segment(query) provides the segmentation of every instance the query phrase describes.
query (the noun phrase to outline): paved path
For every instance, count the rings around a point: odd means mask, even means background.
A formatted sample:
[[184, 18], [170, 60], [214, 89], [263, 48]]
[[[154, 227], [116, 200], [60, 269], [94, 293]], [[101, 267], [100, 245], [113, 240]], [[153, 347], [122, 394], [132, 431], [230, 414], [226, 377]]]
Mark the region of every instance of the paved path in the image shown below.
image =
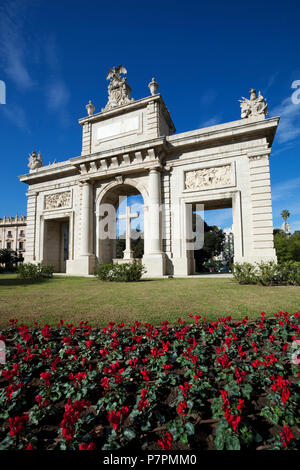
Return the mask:
[[[210, 274], [198, 274], [192, 275], [170, 276], [166, 275], [162, 276], [153, 276], [150, 278], [146, 277], [148, 276], [143, 276], [142, 279], [166, 279], [170, 277], [181, 279], [180, 278], [198, 279], [205, 278], [205, 279], [210, 278], [233, 278], [233, 275], [230, 273], [212, 273]], [[65, 273], [55, 273], [53, 274], [58, 276], [77, 277], [92, 277], [90, 278], [96, 277], [93, 275], [79, 275], [75, 274], [69, 275]]]

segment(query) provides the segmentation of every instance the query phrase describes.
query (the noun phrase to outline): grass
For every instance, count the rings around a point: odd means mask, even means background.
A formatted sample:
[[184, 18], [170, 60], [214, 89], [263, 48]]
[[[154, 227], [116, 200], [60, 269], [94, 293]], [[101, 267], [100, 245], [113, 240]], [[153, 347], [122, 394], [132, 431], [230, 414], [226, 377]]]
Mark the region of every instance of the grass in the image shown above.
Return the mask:
[[54, 326], [62, 319], [67, 323], [77, 323], [82, 320], [88, 320], [92, 326], [105, 326], [110, 321], [132, 323], [136, 320], [157, 324], [165, 320], [174, 323], [180, 315], [185, 320], [190, 313], [206, 316], [208, 320], [214, 320], [221, 316], [231, 315], [236, 320], [248, 315], [250, 319], [257, 317], [263, 311], [269, 314], [280, 311], [294, 313], [300, 310], [300, 286], [267, 287], [255, 285], [244, 286], [236, 283], [233, 279], [199, 278], [145, 280], [132, 283], [112, 283], [100, 281], [95, 278], [57, 276], [48, 281], [32, 283], [18, 279], [15, 274], [0, 274], [0, 327], [7, 327], [9, 318], [18, 318], [20, 323], [32, 324], [36, 321]]

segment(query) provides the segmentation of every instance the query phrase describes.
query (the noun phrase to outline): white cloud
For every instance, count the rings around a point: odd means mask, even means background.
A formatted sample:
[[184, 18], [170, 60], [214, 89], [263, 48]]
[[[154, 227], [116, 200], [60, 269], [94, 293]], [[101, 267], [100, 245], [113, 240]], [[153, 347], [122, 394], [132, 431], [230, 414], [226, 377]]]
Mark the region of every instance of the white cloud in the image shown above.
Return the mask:
[[[283, 100], [281, 104], [273, 108], [270, 114], [272, 116], [280, 116], [280, 122], [278, 128], [278, 139], [279, 143], [291, 142], [297, 138], [300, 134], [300, 104], [294, 104], [292, 101], [291, 96], [289, 96]], [[291, 95], [292, 95], [293, 90], [291, 90]]]
[[14, 82], [19, 89], [24, 90], [32, 88], [34, 84], [34, 82], [29, 71], [27, 63], [27, 50], [31, 50], [26, 45], [23, 32], [23, 15], [20, 14], [24, 7], [24, 2], [22, 3], [18, 0], [17, 0], [4, 3], [0, 7], [0, 55], [3, 68], [8, 77]]
[[50, 72], [46, 85], [45, 90], [46, 102], [48, 109], [52, 112], [58, 113], [58, 116], [62, 125], [66, 126], [70, 120], [67, 107], [70, 97], [70, 93], [62, 75], [60, 63], [59, 50], [56, 43], [55, 37], [52, 35], [47, 41], [45, 48], [45, 58], [47, 66]]
[[24, 112], [23, 108], [18, 105], [12, 104], [8, 105], [2, 105], [0, 108], [5, 118], [12, 122], [15, 125], [21, 129], [27, 132], [30, 132], [25, 111]]
[[216, 90], [206, 90], [206, 92], [202, 94], [202, 95], [200, 98], [200, 103], [204, 106], [208, 106], [212, 104], [215, 100], [217, 95], [215, 91]]
[[278, 71], [276, 72], [272, 75], [269, 77], [266, 87], [264, 87], [263, 91], [263, 95], [264, 93], [265, 95], [272, 86], [275, 82], [277, 75], [278, 77], [279, 72]]
[[297, 230], [300, 230], [300, 220], [298, 220], [290, 222], [290, 227], [291, 233], [292, 233]]
[[221, 115], [219, 114], [213, 116], [207, 120], [203, 121], [200, 125], [201, 128], [213, 126], [221, 123], [222, 121]]
[[299, 192], [300, 184], [300, 177], [295, 177], [297, 178], [290, 179], [274, 185], [272, 185], [272, 199], [273, 201], [286, 199], [295, 192], [296, 189], [298, 195]]

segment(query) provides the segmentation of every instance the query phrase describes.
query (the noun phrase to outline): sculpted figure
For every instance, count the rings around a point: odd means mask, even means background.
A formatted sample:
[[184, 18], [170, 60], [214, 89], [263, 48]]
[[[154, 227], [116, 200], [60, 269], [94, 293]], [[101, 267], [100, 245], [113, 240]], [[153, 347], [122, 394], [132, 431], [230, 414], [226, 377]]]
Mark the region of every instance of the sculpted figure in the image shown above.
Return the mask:
[[29, 161], [28, 166], [30, 170], [34, 170], [43, 166], [42, 157], [41, 159], [41, 154], [39, 151], [38, 156], [34, 150], [31, 155], [30, 153], [29, 156]]
[[268, 113], [267, 104], [260, 91], [258, 97], [256, 94], [256, 90], [251, 88], [250, 92], [250, 100], [244, 97], [240, 100], [241, 112], [241, 116], [243, 119], [251, 117], [261, 117], [263, 120]]
[[111, 109], [115, 107], [130, 103], [135, 100], [130, 98], [131, 89], [127, 82], [127, 78], [121, 76], [127, 74], [126, 68], [121, 65], [110, 69], [107, 76], [107, 80], [111, 80], [108, 86], [108, 103], [102, 111], [106, 111]]

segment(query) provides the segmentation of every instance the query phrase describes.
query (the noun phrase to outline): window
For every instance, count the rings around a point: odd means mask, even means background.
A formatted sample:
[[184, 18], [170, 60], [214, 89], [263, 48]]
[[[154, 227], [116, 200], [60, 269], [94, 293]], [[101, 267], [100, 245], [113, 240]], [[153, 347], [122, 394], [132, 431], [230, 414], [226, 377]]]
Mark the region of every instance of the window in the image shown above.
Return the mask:
[[23, 250], [23, 244], [24, 246], [23, 242], [19, 242], [19, 250]]
[[24, 237], [24, 232], [22, 229], [20, 232], [20, 237]]
[[11, 249], [11, 242], [7, 242], [7, 249]]
[[8, 231], [7, 237], [10, 238], [12, 237], [12, 232], [10, 231]]

